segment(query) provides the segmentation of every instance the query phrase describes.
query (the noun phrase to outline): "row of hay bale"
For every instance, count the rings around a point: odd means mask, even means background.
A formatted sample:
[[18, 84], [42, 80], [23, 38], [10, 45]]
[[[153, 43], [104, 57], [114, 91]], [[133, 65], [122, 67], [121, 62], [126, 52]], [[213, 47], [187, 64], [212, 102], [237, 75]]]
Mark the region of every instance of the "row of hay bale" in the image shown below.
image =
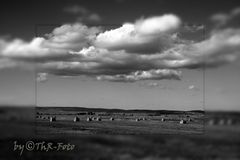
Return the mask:
[[[86, 121], [102, 121], [101, 117], [87, 117]], [[50, 122], [56, 121], [56, 116], [52, 116], [54, 117], [48, 117], [48, 118]], [[75, 122], [79, 122], [80, 120], [80, 118], [76, 116], [77, 117], [74, 117], [73, 121]], [[112, 117], [111, 116], [109, 120], [111, 121], [114, 121], [114, 118]]]
[[[87, 117], [86, 121], [102, 121], [101, 117]], [[135, 122], [136, 121], [140, 121], [141, 120], [145, 121], [146, 120], [145, 116], [144, 118], [136, 118]], [[80, 121], [80, 118], [76, 116], [77, 117], [74, 117], [73, 121], [76, 122]], [[50, 122], [55, 121], [56, 121], [56, 116], [52, 117], [50, 117]], [[109, 118], [110, 121], [114, 121], [115, 119], [112, 117]]]
[[[87, 117], [87, 121], [102, 121], [101, 117]], [[110, 121], [114, 121], [114, 118], [112, 117], [109, 118]]]
[[[41, 116], [36, 116], [36, 118], [43, 119], [49, 119], [50, 122], [55, 121], [56, 121], [56, 116], [47, 116], [49, 117]], [[88, 117], [87, 116], [86, 121], [102, 121], [102, 118], [100, 117]], [[76, 122], [80, 121], [80, 118], [76, 116], [76, 117], [73, 118], [73, 121]], [[136, 118], [135, 122], [136, 121], [141, 121], [141, 120], [145, 121], [146, 120], [145, 116], [144, 118]], [[115, 120], [114, 117], [110, 117], [109, 119], [110, 121], [114, 121]]]
[[[187, 122], [194, 121], [192, 119], [188, 118], [187, 120], [185, 119], [181, 119], [179, 120], [179, 124], [186, 124]], [[167, 120], [165, 118], [161, 118], [162, 123], [163, 122]]]
[[[186, 120], [182, 119], [178, 122], [181, 124], [186, 124], [188, 120], [189, 121], [193, 121], [190, 119]], [[143, 120], [143, 121], [147, 119], [145, 118], [136, 118], [135, 121], [137, 122]], [[161, 120], [162, 122], [166, 121], [163, 117]]]
[[[56, 121], [57, 120], [56, 116], [50, 116], [46, 117], [42, 116], [38, 116], [37, 118], [45, 119], [49, 119], [50, 122]], [[86, 121], [102, 121], [101, 117], [87, 117]], [[181, 124], [185, 124], [189, 121], [191, 121], [191, 119], [186, 120], [182, 119], [178, 122]], [[136, 118], [135, 120], [136, 122], [141, 121], [143, 121], [148, 120], [144, 117], [142, 118]], [[80, 118], [76, 116], [73, 118], [73, 122], [79, 122], [80, 120]], [[114, 118], [112, 117], [109, 118], [110, 121], [114, 121]], [[162, 118], [161, 120], [162, 122], [166, 121], [166, 119]]]
[[[87, 117], [87, 119], [85, 120], [90, 121], [102, 121], [102, 118], [100, 117]], [[74, 121], [79, 121], [80, 120], [77, 116], [76, 118], [75, 116]], [[114, 121], [114, 118], [112, 117], [109, 118], [110, 121]]]

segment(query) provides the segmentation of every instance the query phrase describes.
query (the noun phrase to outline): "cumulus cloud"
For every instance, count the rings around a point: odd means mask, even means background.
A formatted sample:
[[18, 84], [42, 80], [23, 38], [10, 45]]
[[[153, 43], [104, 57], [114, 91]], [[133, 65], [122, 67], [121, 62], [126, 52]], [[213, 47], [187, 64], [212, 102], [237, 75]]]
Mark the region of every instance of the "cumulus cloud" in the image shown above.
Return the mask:
[[[44, 79], [48, 75], [54, 75], [63, 77], [80, 76], [87, 76], [102, 80], [118, 82], [133, 82], [143, 80], [160, 80], [164, 79], [181, 80], [181, 73], [180, 69], [184, 68], [191, 69], [206, 67], [216, 67], [234, 61], [239, 57], [240, 45], [240, 30], [235, 28], [230, 29], [228, 28], [211, 31], [209, 37], [204, 40], [196, 42], [183, 39], [177, 35], [182, 29], [180, 17], [170, 14], [166, 15], [137, 20], [133, 23], [126, 23], [118, 28], [106, 30], [100, 27], [89, 27], [80, 23], [70, 24], [66, 24], [56, 28], [49, 34], [44, 37], [40, 37], [34, 38], [29, 42], [19, 39], [12, 40], [0, 38], [0, 69], [13, 67], [30, 68], [37, 67], [40, 73], [39, 75], [40, 79]], [[202, 29], [203, 26], [195, 25], [194, 30]]]
[[171, 14], [166, 15], [137, 20], [134, 24], [132, 23], [124, 23], [121, 27], [100, 33], [97, 37], [95, 43], [96, 47], [105, 48], [111, 50], [124, 50], [127, 52], [135, 53], [150, 54], [158, 52], [171, 47], [176, 41], [175, 36], [172, 34], [177, 31], [180, 26], [181, 22], [180, 18], [175, 15]]
[[[212, 33], [209, 39], [200, 42], [184, 44], [179, 44], [171, 48], [159, 53], [148, 55], [150, 54], [133, 54], [122, 50], [114, 51], [110, 51], [107, 49], [97, 48], [93, 46], [86, 48], [84, 48], [78, 52], [70, 52], [74, 57], [71, 62], [52, 62], [48, 64], [39, 67], [52, 72], [52, 74], [61, 75], [81, 75], [98, 76], [98, 79], [114, 81], [129, 81], [144, 80], [144, 78], [138, 75], [137, 76], [133, 73], [140, 73], [136, 71], [145, 71], [161, 69], [171, 69], [171, 70], [184, 68], [195, 69], [193, 68], [214, 67], [229, 63], [237, 59], [239, 55], [240, 45], [240, 31], [232, 29], [219, 32]], [[172, 79], [167, 76], [160, 75], [166, 79]], [[157, 77], [150, 76], [149, 80]], [[167, 72], [170, 76], [172, 72]]]
[[37, 73], [37, 80], [36, 78], [37, 82], [41, 82], [42, 83], [47, 81], [48, 79], [47, 78], [48, 74], [46, 73]]
[[161, 70], [160, 69], [156, 70], [142, 71], [137, 71], [130, 74], [124, 75], [125, 74], [119, 75], [121, 74], [115, 75], [110, 75], [98, 76], [97, 79], [100, 80], [104, 80], [116, 82], [133, 82], [141, 80], [156, 80], [167, 79], [171, 79], [180, 80], [181, 75], [181, 71], [171, 70], [165, 69]]
[[200, 42], [187, 46], [183, 51], [182, 55], [184, 55], [186, 60], [185, 66], [188, 67], [197, 67], [204, 65], [207, 67], [214, 67], [218, 66], [235, 61], [239, 56], [240, 52], [240, 30], [238, 29], [224, 29], [224, 30], [213, 32], [210, 37], [210, 38]]
[[199, 91], [200, 90], [197, 86], [193, 85], [191, 85], [189, 86], [188, 87], [189, 90]]
[[76, 5], [70, 5], [72, 6], [68, 6], [63, 9], [64, 12], [78, 16], [77, 17], [77, 21], [82, 22], [97, 22], [101, 21], [102, 18], [96, 13], [92, 12], [88, 9], [82, 6]]
[[62, 49], [74, 51], [82, 49], [83, 47], [87, 47], [91, 45], [95, 39], [97, 34], [101, 31], [99, 27], [87, 27], [87, 26], [80, 23], [76, 23], [74, 24], [66, 24], [59, 27], [53, 30], [53, 31], [51, 34], [47, 34], [47, 38], [48, 38], [44, 45], [45, 47], [52, 48]]
[[165, 33], [171, 33], [176, 31], [179, 27], [181, 23], [181, 21], [179, 17], [173, 14], [166, 14], [162, 16], [157, 16], [144, 19], [137, 20], [135, 24], [136, 30], [138, 33], [147, 35]]
[[100, 32], [100, 29], [96, 27], [88, 27], [84, 25], [75, 23], [77, 24], [66, 24], [54, 29], [52, 33], [47, 34], [47, 38], [40, 37], [34, 38], [29, 42], [19, 39], [15, 39], [11, 41], [2, 39], [0, 43], [0, 56], [9, 58], [14, 59], [19, 59], [27, 61], [46, 61], [66, 59], [70, 58], [74, 55], [69, 54], [70, 51], [76, 51], [80, 50], [85, 47], [91, 46], [92, 41], [94, 41], [97, 33]]
[[16, 39], [10, 42], [5, 42], [5, 45], [1, 47], [1, 56], [9, 58], [32, 58], [41, 56], [48, 55], [48, 48], [42, 48], [41, 45], [44, 40], [44, 38], [35, 38], [29, 43], [24, 41], [20, 39]]
[[152, 62], [152, 64], [157, 65], [154, 67], [171, 68], [171, 69], [178, 68], [185, 68], [192, 69], [206, 67], [217, 67], [225, 64], [230, 63], [238, 59], [240, 54], [240, 29], [226, 29], [212, 32], [208, 39], [198, 42], [194, 42], [179, 44], [158, 54], [150, 55], [149, 56], [143, 55], [141, 57]]

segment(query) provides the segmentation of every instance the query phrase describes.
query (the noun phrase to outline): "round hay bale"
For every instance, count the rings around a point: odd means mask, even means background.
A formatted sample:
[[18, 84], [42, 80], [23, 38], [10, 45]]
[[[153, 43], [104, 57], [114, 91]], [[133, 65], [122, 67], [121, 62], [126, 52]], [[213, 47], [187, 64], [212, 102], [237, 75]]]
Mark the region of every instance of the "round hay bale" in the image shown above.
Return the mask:
[[146, 119], [147, 118], [143, 117], [142, 120], [145, 121]]
[[87, 121], [92, 121], [92, 118], [88, 117], [87, 116]]
[[112, 117], [111, 116], [110, 121], [114, 121], [114, 118]]
[[96, 121], [101, 121], [101, 119], [102, 118], [98, 117], [97, 116]]
[[76, 122], [80, 121], [80, 118], [78, 117], [74, 117], [73, 121]]
[[51, 122], [56, 121], [56, 117], [50, 117], [49, 121]]
[[189, 117], [187, 121], [189, 122], [194, 121], [190, 118]]
[[164, 119], [163, 117], [161, 120], [162, 122], [166, 120]]
[[186, 120], [180, 120], [180, 122], [178, 123], [182, 124], [186, 124], [187, 123]]
[[135, 121], [137, 122], [140, 121], [139, 117], [138, 119], [137, 117]]

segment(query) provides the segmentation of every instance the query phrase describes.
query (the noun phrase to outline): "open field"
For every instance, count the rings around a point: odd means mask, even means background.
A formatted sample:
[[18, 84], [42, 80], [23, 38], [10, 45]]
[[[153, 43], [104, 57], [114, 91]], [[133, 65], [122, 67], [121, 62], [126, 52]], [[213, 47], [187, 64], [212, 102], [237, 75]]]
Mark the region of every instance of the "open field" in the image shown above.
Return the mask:
[[[36, 132], [39, 134], [94, 134], [196, 134], [203, 133], [204, 117], [204, 112], [185, 111], [160, 111], [138, 110], [129, 110], [101, 109], [75, 108], [64, 108], [58, 107], [51, 108], [43, 107], [36, 109]], [[187, 124], [179, 124], [182, 119]], [[53, 120], [55, 121], [50, 120], [51, 117], [57, 118]]]
[[[22, 159], [26, 160], [30, 159], [43, 160], [60, 159], [73, 160], [101, 160], [105, 159], [122, 160], [192, 160], [236, 160], [240, 159], [240, 122], [240, 113], [218, 112], [206, 112], [204, 116], [206, 121], [204, 128], [204, 133], [200, 134], [169, 134], [147, 135], [109, 135], [91, 134], [87, 135], [79, 134], [36, 134], [34, 129], [36, 124], [26, 111], [23, 112], [19, 109], [14, 112], [6, 110], [1, 112], [0, 129], [2, 135], [0, 139], [0, 159], [5, 160], [5, 159], [9, 160]], [[17, 140], [23, 143], [29, 140], [38, 141], [61, 142], [70, 143], [76, 145], [76, 149], [70, 152], [56, 152], [52, 151], [48, 152], [24, 152], [22, 156], [19, 156], [19, 153], [13, 151], [13, 142]], [[231, 124], [216, 123], [212, 124], [208, 123], [213, 119], [220, 123], [221, 118], [235, 120], [235, 122]], [[13, 118], [14, 113], [20, 113], [17, 117]], [[32, 113], [33, 111], [28, 112]]]

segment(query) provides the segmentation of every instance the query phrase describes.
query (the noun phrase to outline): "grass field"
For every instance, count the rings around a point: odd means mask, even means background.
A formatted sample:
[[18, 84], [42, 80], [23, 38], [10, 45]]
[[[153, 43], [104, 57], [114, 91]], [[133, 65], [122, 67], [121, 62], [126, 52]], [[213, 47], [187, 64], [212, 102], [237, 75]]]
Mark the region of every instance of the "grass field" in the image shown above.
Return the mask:
[[[25, 114], [28, 112], [19, 109], [14, 112], [13, 110], [0, 112], [1, 115], [0, 124], [1, 135], [0, 140], [0, 160], [13, 160], [17, 159], [32, 160], [50, 160], [54, 159], [75, 160], [156, 160], [235, 160], [240, 160], [240, 122], [239, 124], [240, 113], [216, 112], [206, 112], [204, 118], [206, 122], [212, 119], [220, 119], [220, 117], [236, 119], [236, 123], [230, 124], [217, 124], [211, 125], [205, 122], [204, 128], [204, 132], [200, 134], [163, 134], [141, 135], [122, 135], [100, 134], [78, 134], [74, 134], [65, 132], [65, 134], [36, 134], [35, 129], [36, 121], [27, 120], [31, 114]], [[29, 140], [38, 141], [61, 142], [70, 143], [76, 145], [76, 149], [70, 152], [56, 152], [52, 151], [48, 152], [24, 152], [22, 156], [19, 156], [19, 153], [13, 151], [13, 142], [17, 140], [23, 143]], [[56, 121], [54, 129], [52, 130], [58, 130], [57, 124], [61, 126], [65, 123], [66, 130], [70, 130], [71, 127], [70, 122], [60, 122]], [[40, 122], [43, 126], [48, 124], [46, 119]], [[19, 113], [18, 117], [12, 118], [13, 113]], [[78, 124], [72, 124], [78, 129]], [[29, 112], [31, 113], [36, 112], [34, 110]], [[11, 117], [10, 119], [5, 118], [7, 117]], [[132, 122], [136, 124], [140, 123]]]
[[[204, 125], [204, 112], [196, 112], [190, 111], [186, 112], [180, 111], [159, 111], [137, 110], [118, 110], [98, 109], [76, 108], [49, 108], [44, 107], [36, 109], [36, 132], [39, 134], [88, 134], [154, 134], [198, 134], [203, 133]], [[56, 121], [50, 122], [50, 117], [56, 117]], [[185, 120], [186, 124], [179, 124], [180, 120]], [[79, 118], [77, 122], [74, 122], [74, 118]], [[91, 122], [86, 120], [91, 117]], [[97, 118], [102, 119], [98, 122]]]

